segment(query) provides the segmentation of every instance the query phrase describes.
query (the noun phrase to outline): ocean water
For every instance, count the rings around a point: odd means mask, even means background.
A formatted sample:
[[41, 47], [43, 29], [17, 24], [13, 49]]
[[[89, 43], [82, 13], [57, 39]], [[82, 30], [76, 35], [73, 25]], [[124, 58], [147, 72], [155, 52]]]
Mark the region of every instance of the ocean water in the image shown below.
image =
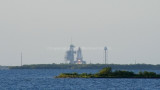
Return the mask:
[[[100, 70], [86, 69], [73, 70], [61, 69], [37, 69], [39, 70], [33, 69], [25, 69], [23, 70], [0, 70], [0, 90], [160, 90], [160, 79], [119, 79], [101, 78], [92, 78], [88, 79], [82, 78], [71, 78], [67, 79], [61, 78], [54, 78], [55, 76], [65, 72], [76, 72], [81, 73], [85, 72], [90, 73], [95, 73], [99, 71]], [[153, 72], [160, 73], [160, 71], [156, 70]]]

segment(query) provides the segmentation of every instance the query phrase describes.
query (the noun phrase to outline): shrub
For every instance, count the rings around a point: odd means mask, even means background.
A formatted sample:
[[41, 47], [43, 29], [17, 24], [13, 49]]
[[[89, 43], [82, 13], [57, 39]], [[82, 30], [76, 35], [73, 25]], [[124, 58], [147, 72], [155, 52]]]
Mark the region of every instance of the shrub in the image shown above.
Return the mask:
[[112, 71], [111, 67], [105, 67], [107, 68], [102, 68], [104, 69], [100, 70], [98, 74], [101, 76], [106, 76], [107, 74], [107, 76], [111, 74], [112, 72]]

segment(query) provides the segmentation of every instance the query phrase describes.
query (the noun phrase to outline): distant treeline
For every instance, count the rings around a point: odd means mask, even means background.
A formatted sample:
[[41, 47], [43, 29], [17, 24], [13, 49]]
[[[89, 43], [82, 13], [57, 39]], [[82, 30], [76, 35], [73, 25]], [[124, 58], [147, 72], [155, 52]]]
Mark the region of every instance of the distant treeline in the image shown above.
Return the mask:
[[13, 69], [101, 69], [107, 67], [111, 67], [113, 69], [117, 69], [115, 70], [120, 69], [135, 70], [160, 70], [160, 65], [143, 64], [32, 64], [34, 65], [30, 65], [16, 66], [11, 66], [8, 68]]

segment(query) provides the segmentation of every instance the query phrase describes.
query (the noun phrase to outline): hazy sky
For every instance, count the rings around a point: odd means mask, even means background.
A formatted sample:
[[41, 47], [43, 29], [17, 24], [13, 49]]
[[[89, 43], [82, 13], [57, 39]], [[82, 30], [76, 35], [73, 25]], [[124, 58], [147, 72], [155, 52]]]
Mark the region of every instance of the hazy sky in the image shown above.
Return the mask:
[[81, 45], [84, 57], [88, 64], [91, 60], [92, 63], [104, 63], [104, 59], [103, 50], [104, 46], [108, 46], [109, 52], [109, 63], [124, 64], [129, 64], [137, 62], [138, 63], [156, 64], [160, 64], [160, 24], [160, 0], [1, 0], [0, 3], [0, 65], [20, 65], [20, 52], [23, 51], [23, 63], [25, 64], [60, 63], [64, 63], [64, 56], [67, 47], [68, 49], [71, 42], [71, 36], [73, 40], [73, 44], [77, 47]]

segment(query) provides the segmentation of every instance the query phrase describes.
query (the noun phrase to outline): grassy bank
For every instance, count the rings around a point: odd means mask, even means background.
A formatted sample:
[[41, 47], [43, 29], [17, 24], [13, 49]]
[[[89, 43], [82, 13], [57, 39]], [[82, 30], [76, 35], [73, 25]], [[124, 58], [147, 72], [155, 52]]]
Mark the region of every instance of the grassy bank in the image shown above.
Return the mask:
[[135, 73], [131, 71], [117, 70], [113, 72], [111, 67], [106, 67], [108, 68], [104, 68], [97, 73], [95, 74], [90, 74], [84, 73], [80, 74], [76, 73], [63, 73], [58, 76], [54, 77], [57, 78], [160, 78], [160, 74], [156, 74], [155, 72], [147, 72], [149, 71], [140, 72], [137, 74], [135, 74]]

